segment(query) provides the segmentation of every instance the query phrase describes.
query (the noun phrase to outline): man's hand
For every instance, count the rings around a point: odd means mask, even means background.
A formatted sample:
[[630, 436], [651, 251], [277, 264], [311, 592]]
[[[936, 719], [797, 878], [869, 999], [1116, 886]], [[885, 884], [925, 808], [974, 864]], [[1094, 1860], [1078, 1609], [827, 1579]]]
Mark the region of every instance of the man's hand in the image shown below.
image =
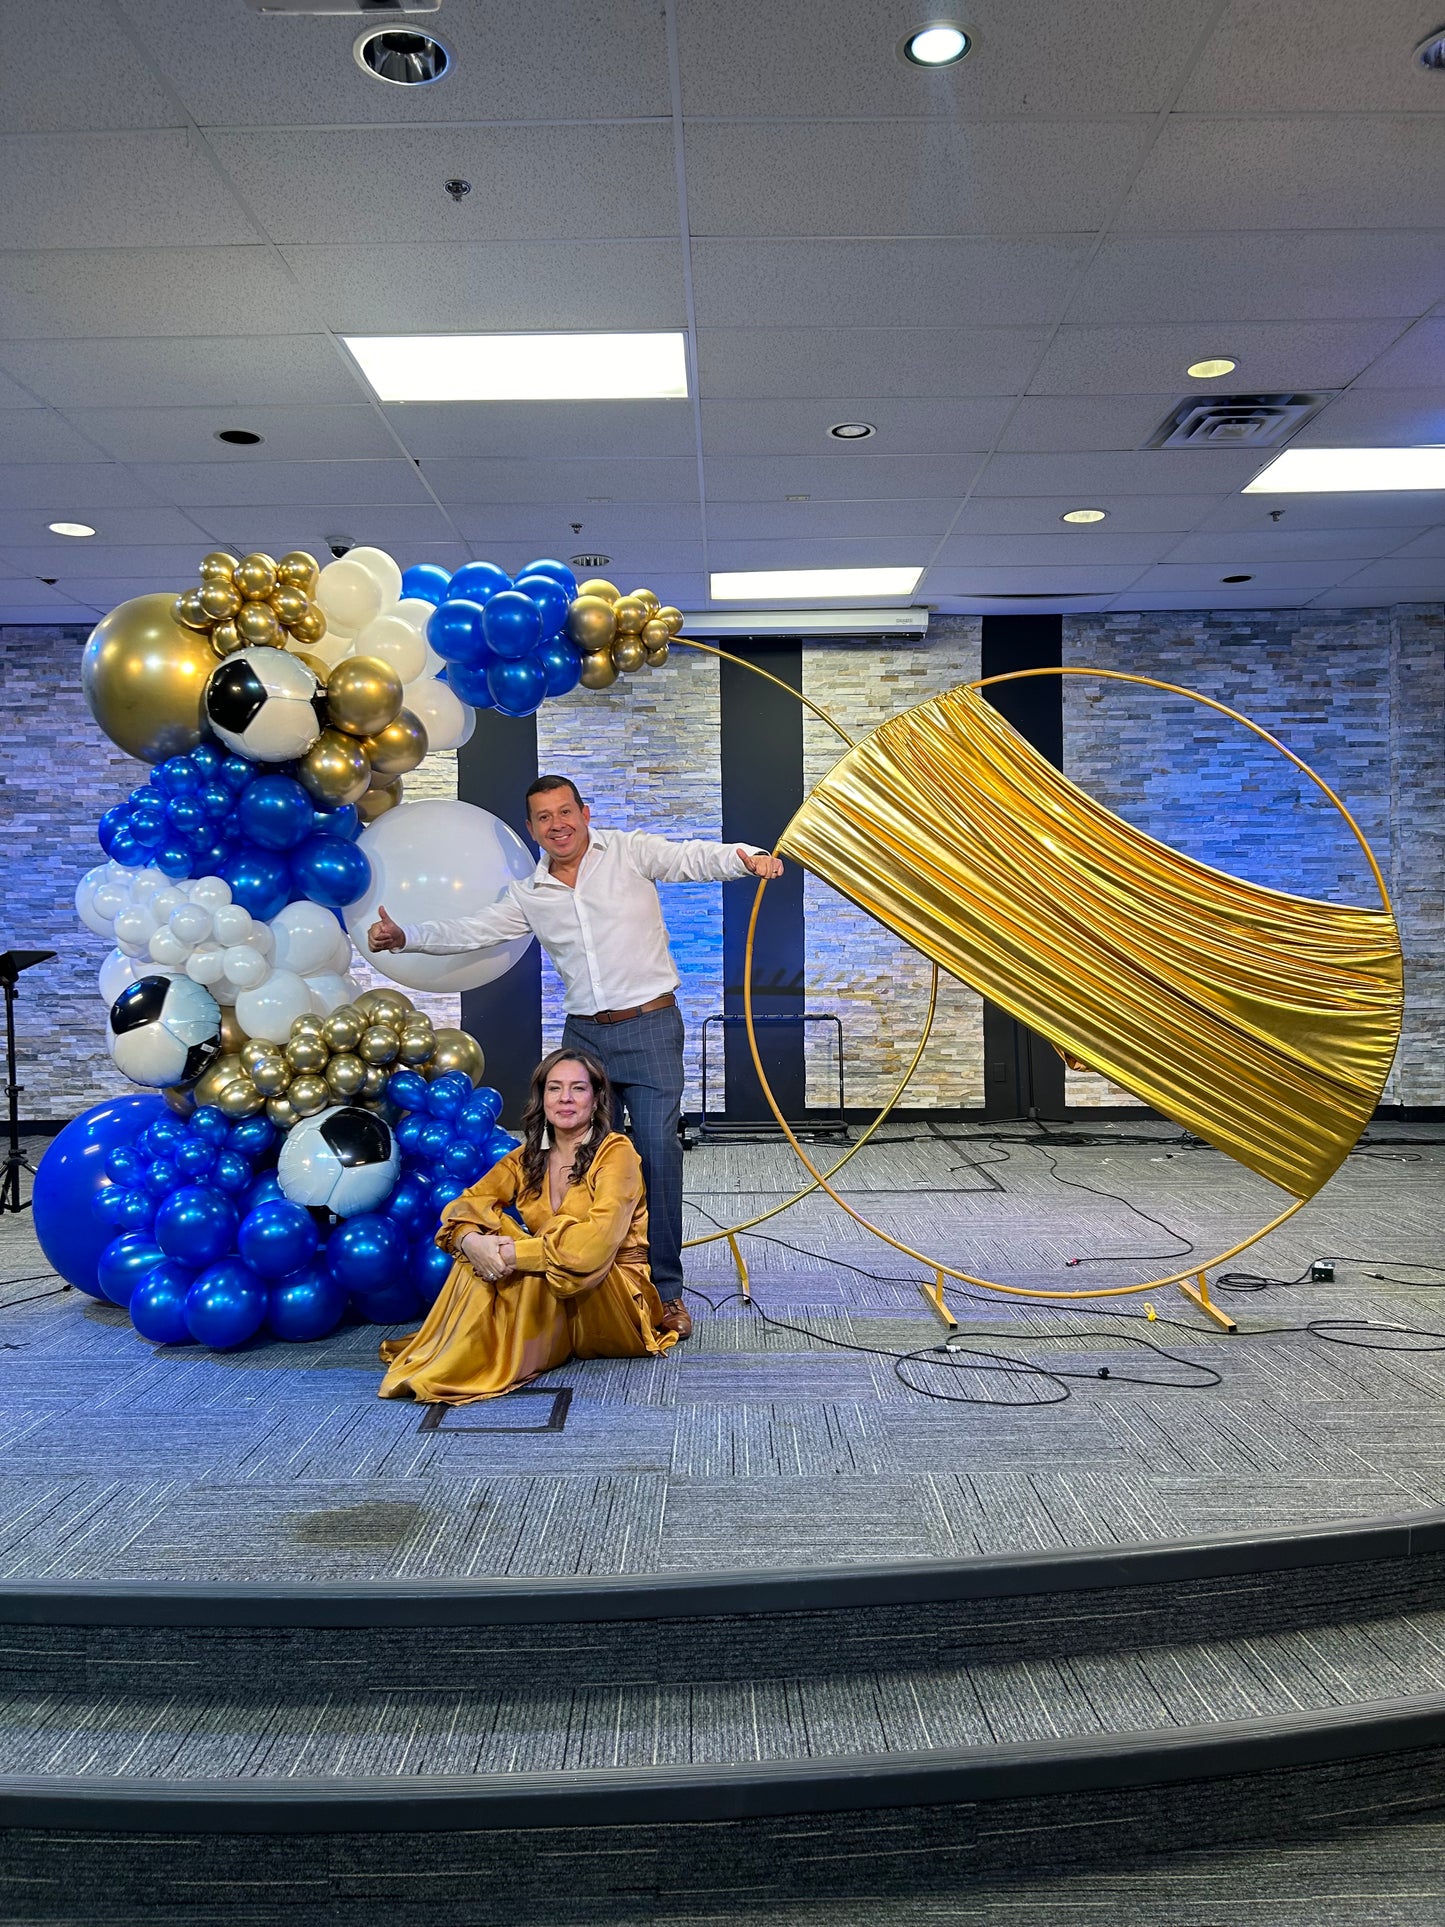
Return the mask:
[[404, 930], [390, 918], [383, 905], [379, 905], [377, 919], [371, 924], [368, 934], [368, 942], [371, 952], [399, 952], [405, 948], [406, 940]]
[[783, 874], [784, 866], [781, 860], [766, 852], [751, 853], [739, 847], [737, 853], [748, 871], [757, 877], [768, 880], [774, 880]]

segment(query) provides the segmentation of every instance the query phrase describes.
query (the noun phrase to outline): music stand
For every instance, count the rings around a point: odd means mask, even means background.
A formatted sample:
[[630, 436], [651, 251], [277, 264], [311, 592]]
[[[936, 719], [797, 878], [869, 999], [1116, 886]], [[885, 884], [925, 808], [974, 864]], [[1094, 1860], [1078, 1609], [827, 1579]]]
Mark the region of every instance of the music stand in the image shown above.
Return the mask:
[[0, 983], [5, 999], [6, 1093], [8, 1104], [8, 1144], [0, 1186], [0, 1212], [16, 1213], [28, 1207], [30, 1201], [20, 1199], [20, 1173], [23, 1169], [34, 1178], [34, 1168], [22, 1152], [20, 1143], [18, 1098], [24, 1087], [16, 1082], [16, 1049], [14, 1007], [18, 979], [20, 972], [53, 958], [57, 953], [44, 950], [11, 950], [0, 954]]

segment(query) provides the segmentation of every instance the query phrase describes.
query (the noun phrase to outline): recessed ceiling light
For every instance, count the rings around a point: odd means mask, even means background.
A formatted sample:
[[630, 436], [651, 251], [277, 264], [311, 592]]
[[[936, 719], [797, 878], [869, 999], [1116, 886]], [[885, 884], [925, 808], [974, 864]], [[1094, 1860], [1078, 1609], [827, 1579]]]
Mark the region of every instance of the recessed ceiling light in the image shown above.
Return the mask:
[[1289, 492], [1445, 491], [1445, 444], [1419, 447], [1329, 449], [1325, 448], [1286, 449], [1246, 486], [1243, 492]]
[[408, 87], [431, 84], [443, 78], [452, 65], [450, 52], [443, 42], [431, 33], [384, 28], [364, 30], [353, 44], [353, 58], [362, 71], [384, 82]]
[[1445, 27], [1429, 35], [1418, 46], [1415, 51], [1415, 58], [1419, 65], [1430, 71], [1437, 72], [1445, 72]]
[[342, 337], [376, 394], [383, 402], [557, 400], [684, 398], [688, 397], [684, 336], [680, 332], [626, 333], [458, 334]]
[[817, 598], [889, 597], [910, 595], [924, 573], [921, 567], [842, 567], [832, 568], [714, 572], [711, 576], [711, 595], [714, 600], [735, 599], [787, 600]]
[[1107, 518], [1107, 512], [1096, 508], [1080, 508], [1063, 513], [1060, 518], [1065, 523], [1078, 525], [1099, 523]]
[[954, 24], [936, 23], [912, 32], [902, 43], [902, 52], [905, 59], [916, 65], [933, 68], [950, 66], [962, 60], [970, 50], [972, 42], [968, 34]]
[[841, 440], [859, 440], [871, 437], [877, 432], [873, 424], [858, 422], [844, 422], [833, 425], [828, 432], [831, 437]]
[[1200, 360], [1188, 367], [1186, 372], [1189, 377], [1199, 379], [1212, 379], [1221, 377], [1233, 372], [1237, 365], [1235, 360], [1225, 357]]
[[1229, 574], [1219, 579], [1224, 584], [1237, 584], [1244, 583], [1254, 580], [1253, 575], [1248, 573]]
[[240, 446], [259, 445], [264, 439], [259, 433], [243, 429], [225, 429], [215, 432], [214, 438], [229, 445]]
[[48, 524], [49, 531], [61, 536], [81, 538], [94, 536], [96, 532], [95, 527], [79, 522], [58, 521]]

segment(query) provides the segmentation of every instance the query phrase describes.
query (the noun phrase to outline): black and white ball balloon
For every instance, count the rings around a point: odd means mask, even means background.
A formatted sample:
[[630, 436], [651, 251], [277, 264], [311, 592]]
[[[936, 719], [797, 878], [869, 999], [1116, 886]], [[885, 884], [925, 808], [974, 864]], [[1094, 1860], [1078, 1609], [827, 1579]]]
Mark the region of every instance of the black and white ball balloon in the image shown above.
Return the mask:
[[281, 1149], [276, 1177], [284, 1197], [305, 1207], [321, 1207], [344, 1219], [374, 1209], [391, 1194], [399, 1173], [400, 1155], [389, 1125], [376, 1113], [357, 1106], [341, 1105], [303, 1119], [290, 1130]]
[[303, 755], [318, 739], [326, 720], [325, 692], [314, 673], [295, 657], [273, 647], [247, 648], [225, 658], [207, 679], [204, 702], [206, 717], [215, 735], [237, 754], [259, 762], [284, 762]]
[[219, 1005], [206, 989], [184, 976], [149, 976], [140, 978], [122, 991], [111, 1007], [108, 1023], [108, 1048], [117, 1067], [132, 1082], [154, 1088], [168, 1088], [188, 1083], [200, 1076], [220, 1053], [222, 1020]]

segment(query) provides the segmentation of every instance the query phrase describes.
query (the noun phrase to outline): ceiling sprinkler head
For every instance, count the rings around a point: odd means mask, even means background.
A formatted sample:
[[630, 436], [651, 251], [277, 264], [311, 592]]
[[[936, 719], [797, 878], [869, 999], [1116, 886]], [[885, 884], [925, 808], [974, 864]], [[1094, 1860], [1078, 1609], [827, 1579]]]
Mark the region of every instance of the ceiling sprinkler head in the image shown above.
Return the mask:
[[444, 182], [444, 190], [454, 202], [459, 204], [471, 191], [471, 182], [458, 177], [449, 179]]

